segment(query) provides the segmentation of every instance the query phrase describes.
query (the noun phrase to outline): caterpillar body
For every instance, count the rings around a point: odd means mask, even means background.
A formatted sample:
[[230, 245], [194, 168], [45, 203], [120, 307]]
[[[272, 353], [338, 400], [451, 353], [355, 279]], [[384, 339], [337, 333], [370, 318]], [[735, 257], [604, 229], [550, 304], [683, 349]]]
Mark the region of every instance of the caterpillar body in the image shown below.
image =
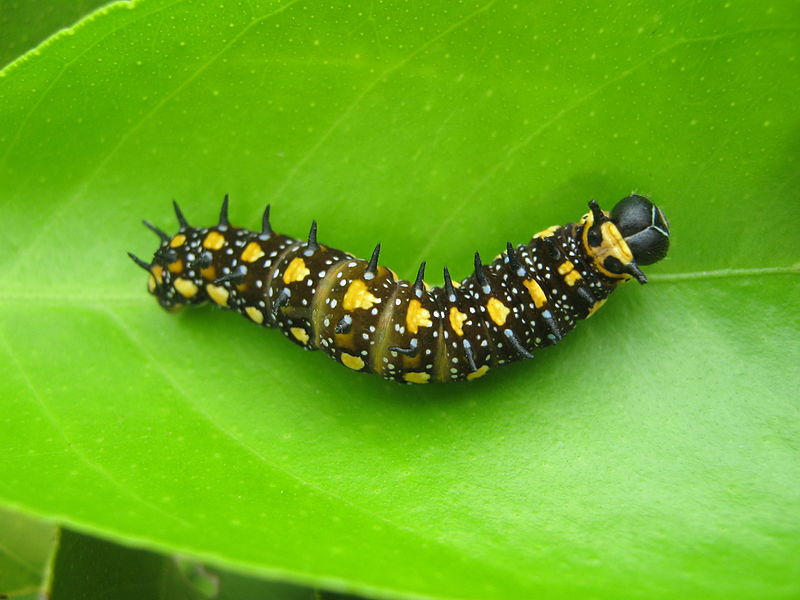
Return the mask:
[[452, 280], [446, 267], [443, 287], [429, 287], [424, 280], [425, 262], [421, 264], [414, 282], [399, 280], [393, 271], [379, 264], [379, 244], [368, 261], [317, 242], [317, 224], [313, 221], [308, 238], [300, 240], [273, 231], [266, 206], [261, 232], [230, 226], [226, 195], [217, 226], [199, 229], [189, 225], [177, 204], [173, 203], [180, 227], [172, 237], [147, 221], [143, 222], [160, 237], [161, 243], [150, 263], [129, 254], [148, 274], [148, 290], [167, 311], [209, 300], [224, 308], [234, 310], [260, 326], [280, 329], [290, 340], [310, 351], [319, 349], [353, 371], [377, 373], [390, 380], [415, 384], [477, 379], [494, 367], [533, 357], [535, 350], [558, 343], [580, 320], [592, 315], [619, 284], [634, 278], [643, 284], [647, 279], [638, 266], [651, 264], [665, 257], [669, 246], [669, 225], [661, 210], [642, 195], [631, 195], [621, 200], [609, 214], [592, 200], [589, 211], [576, 223], [544, 229], [522, 245], [507, 244], [505, 250], [487, 265], [476, 252], [473, 273], [459, 283]]

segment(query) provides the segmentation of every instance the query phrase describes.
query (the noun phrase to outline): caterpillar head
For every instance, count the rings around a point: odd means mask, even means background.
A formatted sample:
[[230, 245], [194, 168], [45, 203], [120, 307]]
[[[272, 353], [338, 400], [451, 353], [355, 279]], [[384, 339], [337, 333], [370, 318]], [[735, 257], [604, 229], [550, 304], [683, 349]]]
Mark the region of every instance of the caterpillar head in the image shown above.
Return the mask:
[[587, 255], [591, 257], [597, 269], [602, 273], [613, 279], [627, 279], [634, 276], [642, 285], [648, 281], [638, 266], [652, 264], [665, 257], [669, 247], [669, 227], [668, 222], [662, 211], [644, 196], [633, 194], [621, 200], [610, 213], [601, 210], [595, 200], [588, 203], [591, 210], [582, 220], [583, 225], [582, 240]]

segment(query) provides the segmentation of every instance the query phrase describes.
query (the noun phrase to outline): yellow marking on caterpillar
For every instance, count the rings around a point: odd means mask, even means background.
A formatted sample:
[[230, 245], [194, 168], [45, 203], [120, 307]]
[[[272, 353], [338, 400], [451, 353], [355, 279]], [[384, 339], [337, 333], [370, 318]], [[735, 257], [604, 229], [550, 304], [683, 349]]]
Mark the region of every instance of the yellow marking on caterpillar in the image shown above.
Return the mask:
[[618, 259], [625, 264], [633, 260], [633, 256], [631, 251], [615, 224], [612, 222], [605, 222], [601, 227], [601, 232], [604, 239], [610, 240], [610, 244], [613, 245], [615, 253], [619, 254]]
[[430, 374], [423, 372], [408, 372], [403, 375], [403, 379], [408, 382], [412, 383], [421, 384], [428, 383], [430, 379]]
[[262, 324], [264, 320], [263, 314], [257, 307], [249, 306], [244, 309], [246, 313], [256, 324]]
[[156, 265], [152, 267], [151, 272], [153, 276], [158, 284], [163, 284], [163, 267], [160, 265]]
[[570, 286], [574, 286], [576, 282], [582, 278], [581, 274], [576, 270], [572, 270], [564, 276], [565, 282]]
[[569, 286], [574, 286], [576, 282], [582, 278], [581, 274], [574, 268], [574, 264], [568, 260], [558, 266], [558, 272]]
[[216, 231], [210, 231], [204, 239], [202, 243], [203, 247], [213, 250], [218, 250], [223, 247], [225, 243], [225, 239], [223, 235]]
[[432, 322], [430, 319], [430, 312], [422, 306], [419, 300], [412, 299], [409, 304], [406, 316], [406, 322], [407, 328], [410, 333], [415, 334], [418, 332], [419, 327], [432, 327]]
[[467, 375], [466, 379], [471, 381], [481, 377], [487, 372], [489, 371], [489, 367], [487, 365], [483, 365], [475, 371]]
[[163, 283], [163, 268], [159, 265], [154, 265], [150, 270], [150, 274], [148, 277], [148, 290], [150, 293], [154, 293], [156, 289], [157, 285]]
[[563, 276], [568, 273], [574, 269], [574, 265], [571, 261], [567, 260], [561, 264], [558, 268], [558, 273]]
[[406, 370], [412, 370], [422, 368], [422, 353], [418, 352], [416, 356], [411, 357], [402, 355], [399, 357], [401, 361], [401, 369], [405, 371]]
[[305, 329], [298, 327], [290, 327], [290, 332], [294, 338], [301, 342], [301, 343], [306, 344], [310, 339], [308, 334]]
[[182, 278], [178, 278], [174, 281], [173, 285], [178, 292], [182, 295], [187, 298], [191, 298], [195, 296], [198, 292], [198, 287], [190, 280]]
[[523, 285], [527, 288], [536, 308], [539, 309], [547, 302], [547, 298], [544, 292], [536, 280], [529, 279], [527, 280], [523, 280]]
[[182, 272], [184, 265], [182, 259], [178, 259], [178, 260], [168, 265], [168, 270], [172, 273], [176, 274]]
[[607, 297], [596, 302], [591, 308], [588, 313], [586, 317], [587, 319], [592, 316], [595, 312], [601, 308], [606, 301]]
[[293, 282], [297, 282], [301, 281], [310, 274], [310, 270], [306, 266], [305, 261], [299, 257], [295, 257], [289, 264], [283, 274], [283, 280], [285, 284], [289, 284]]
[[487, 309], [492, 320], [496, 325], [501, 326], [505, 324], [507, 317], [511, 310], [500, 301], [492, 296], [487, 302]]
[[204, 279], [212, 281], [216, 279], [216, 270], [214, 266], [210, 264], [210, 266], [200, 270], [200, 274]]
[[463, 336], [463, 325], [464, 321], [468, 318], [466, 314], [461, 312], [454, 306], [450, 308], [449, 315], [449, 320], [452, 328], [458, 336]]
[[360, 357], [356, 356], [346, 353], [341, 353], [341, 362], [346, 366], [351, 369], [358, 371], [364, 368], [365, 364], [364, 360]]
[[[584, 224], [582, 239], [583, 245], [587, 254], [592, 257], [594, 263], [598, 270], [609, 277], [628, 280], [631, 276], [626, 273], [613, 273], [607, 270], [603, 264], [606, 258], [610, 256], [615, 258], [625, 265], [633, 260], [632, 252], [616, 226], [612, 221], [606, 221], [600, 226], [601, 242], [600, 246], [592, 246], [588, 241], [588, 233], [594, 223], [593, 214], [589, 213], [583, 216]], [[607, 211], [602, 211], [607, 215]]]
[[455, 288], [459, 288], [461, 287], [461, 283], [457, 281], [453, 280], [452, 283], [453, 287]]
[[226, 288], [212, 284], [207, 284], [206, 289], [210, 298], [219, 305], [223, 307], [227, 306], [229, 296], [229, 292]]
[[258, 243], [253, 241], [248, 244], [244, 250], [241, 255], [241, 260], [248, 262], [253, 262], [257, 260], [265, 255], [262, 248]]
[[553, 236], [558, 229], [559, 229], [559, 225], [555, 225], [533, 235], [534, 238], [542, 238], [549, 237]]
[[367, 310], [372, 308], [376, 304], [381, 302], [381, 299], [371, 294], [365, 282], [360, 279], [356, 279], [349, 285], [342, 302], [343, 308], [347, 311], [352, 311], [359, 308]]
[[350, 332], [345, 334], [335, 334], [335, 347], [339, 349], [350, 349], [356, 352], [356, 343], [354, 330]]
[[169, 245], [171, 248], [175, 248], [179, 247], [185, 243], [186, 237], [184, 234], [178, 234], [172, 238]]

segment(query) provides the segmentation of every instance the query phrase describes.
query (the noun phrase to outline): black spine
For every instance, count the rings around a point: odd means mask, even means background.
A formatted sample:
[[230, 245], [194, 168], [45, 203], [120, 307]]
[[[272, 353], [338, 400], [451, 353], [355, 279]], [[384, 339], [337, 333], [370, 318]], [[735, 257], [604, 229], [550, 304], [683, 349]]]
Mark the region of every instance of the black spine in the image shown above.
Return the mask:
[[484, 288], [490, 288], [491, 286], [489, 281], [485, 274], [481, 258], [478, 252], [475, 252], [474, 257], [474, 271], [476, 279], [479, 285]]
[[374, 277], [377, 273], [378, 263], [381, 246], [379, 242], [374, 249], [367, 267], [364, 273]]
[[169, 243], [171, 238], [162, 230], [150, 222], [151, 221], [144, 220], [141, 222], [149, 229], [153, 232], [165, 243]]
[[307, 242], [307, 249], [315, 253], [319, 248], [317, 240], [317, 224], [316, 220], [313, 220], [310, 229]]
[[270, 221], [270, 206], [271, 205], [267, 204], [263, 213], [262, 218], [262, 229], [261, 233], [268, 236], [272, 236], [274, 232], [273, 232]]
[[175, 214], [179, 224], [179, 230], [182, 231], [192, 228], [191, 227], [185, 218], [176, 200], [172, 201]]
[[456, 297], [455, 290], [448, 268], [444, 267], [443, 269], [445, 294], [449, 301], [453, 301]]
[[416, 291], [418, 295], [424, 292], [424, 275], [426, 266], [426, 262], [424, 260], [419, 266], [415, 281], [413, 285], [414, 290]]
[[132, 253], [128, 251], [128, 255], [134, 262], [136, 264], [146, 271], [150, 272], [152, 265], [144, 261]]
[[228, 194], [225, 194], [221, 207], [220, 211], [218, 227], [226, 227], [230, 226], [228, 214], [229, 197]]
[[513, 246], [509, 240], [506, 246], [506, 254], [508, 258], [508, 262], [511, 267], [516, 271], [524, 270], [524, 268], [521, 263], [520, 263]]

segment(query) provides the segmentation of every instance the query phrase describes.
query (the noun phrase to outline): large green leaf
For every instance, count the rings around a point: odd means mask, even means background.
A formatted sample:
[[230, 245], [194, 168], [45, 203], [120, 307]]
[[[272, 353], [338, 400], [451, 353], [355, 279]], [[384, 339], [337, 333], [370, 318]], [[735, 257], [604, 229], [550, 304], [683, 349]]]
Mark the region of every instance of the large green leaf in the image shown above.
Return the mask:
[[0, 509], [0, 597], [16, 600], [95, 600], [99, 598], [112, 598], [116, 600], [167, 599], [203, 600], [209, 598], [221, 600], [327, 600], [329, 596], [306, 588], [242, 576], [229, 571], [211, 568], [182, 557], [167, 556], [139, 549], [133, 549], [64, 529], [60, 531], [53, 524], [27, 517], [19, 513]]
[[37, 600], [46, 589], [45, 581], [56, 535], [56, 528], [51, 524], [38, 521], [15, 512], [0, 509], [0, 598], [12, 598], [16, 600]]
[[46, 597], [51, 600], [95, 600], [99, 598], [112, 598], [116, 600], [140, 600], [145, 599], [176, 600], [314, 600], [313, 592], [286, 584], [269, 582], [247, 578], [223, 571], [210, 570], [191, 562], [142, 550], [136, 550], [63, 529], [53, 568], [52, 584]]
[[63, 529], [53, 570], [53, 582], [48, 597], [54, 600], [89, 600], [106, 597], [118, 600], [136, 600], [141, 598], [187, 600], [204, 600], [212, 596], [199, 590], [181, 571], [172, 559], [153, 553], [125, 548]]
[[[643, 4], [596, 2], [551, 5], [502, 2], [341, 4], [290, 1], [196, 2], [144, 0], [112, 5], [0, 71], [0, 199], [3, 217], [0, 423], [3, 433], [0, 496], [6, 504], [127, 543], [182, 552], [273, 578], [388, 597], [482, 598], [555, 597], [786, 597], [800, 594], [800, 477], [797, 352], [800, 195], [797, 184], [800, 13], [795, 2]], [[608, 205], [634, 188], [649, 194], [666, 209], [674, 235], [670, 258], [648, 270], [652, 284], [619, 290], [602, 311], [556, 348], [469, 385], [403, 387], [348, 372], [319, 353], [307, 354], [221, 310], [201, 309], [171, 316], [157, 309], [125, 250], [147, 255], [155, 242], [138, 223], [143, 216], [168, 226], [170, 198], [178, 198], [194, 223], [210, 223], [223, 193], [231, 192], [234, 221], [254, 227], [264, 202], [272, 201], [275, 226], [301, 236], [316, 217], [322, 241], [364, 255], [380, 239], [385, 263], [410, 278], [423, 257], [435, 272], [446, 262], [458, 277], [467, 274], [473, 250], [491, 257], [508, 239], [523, 241], [541, 227], [578, 218], [592, 197]]]
[[5, 66], [22, 53], [32, 48], [61, 28], [67, 27], [101, 5], [107, 4], [109, 0], [64, 0], [37, 2], [31, 2], [23, 0], [4, 0], [0, 9], [0, 67]]

